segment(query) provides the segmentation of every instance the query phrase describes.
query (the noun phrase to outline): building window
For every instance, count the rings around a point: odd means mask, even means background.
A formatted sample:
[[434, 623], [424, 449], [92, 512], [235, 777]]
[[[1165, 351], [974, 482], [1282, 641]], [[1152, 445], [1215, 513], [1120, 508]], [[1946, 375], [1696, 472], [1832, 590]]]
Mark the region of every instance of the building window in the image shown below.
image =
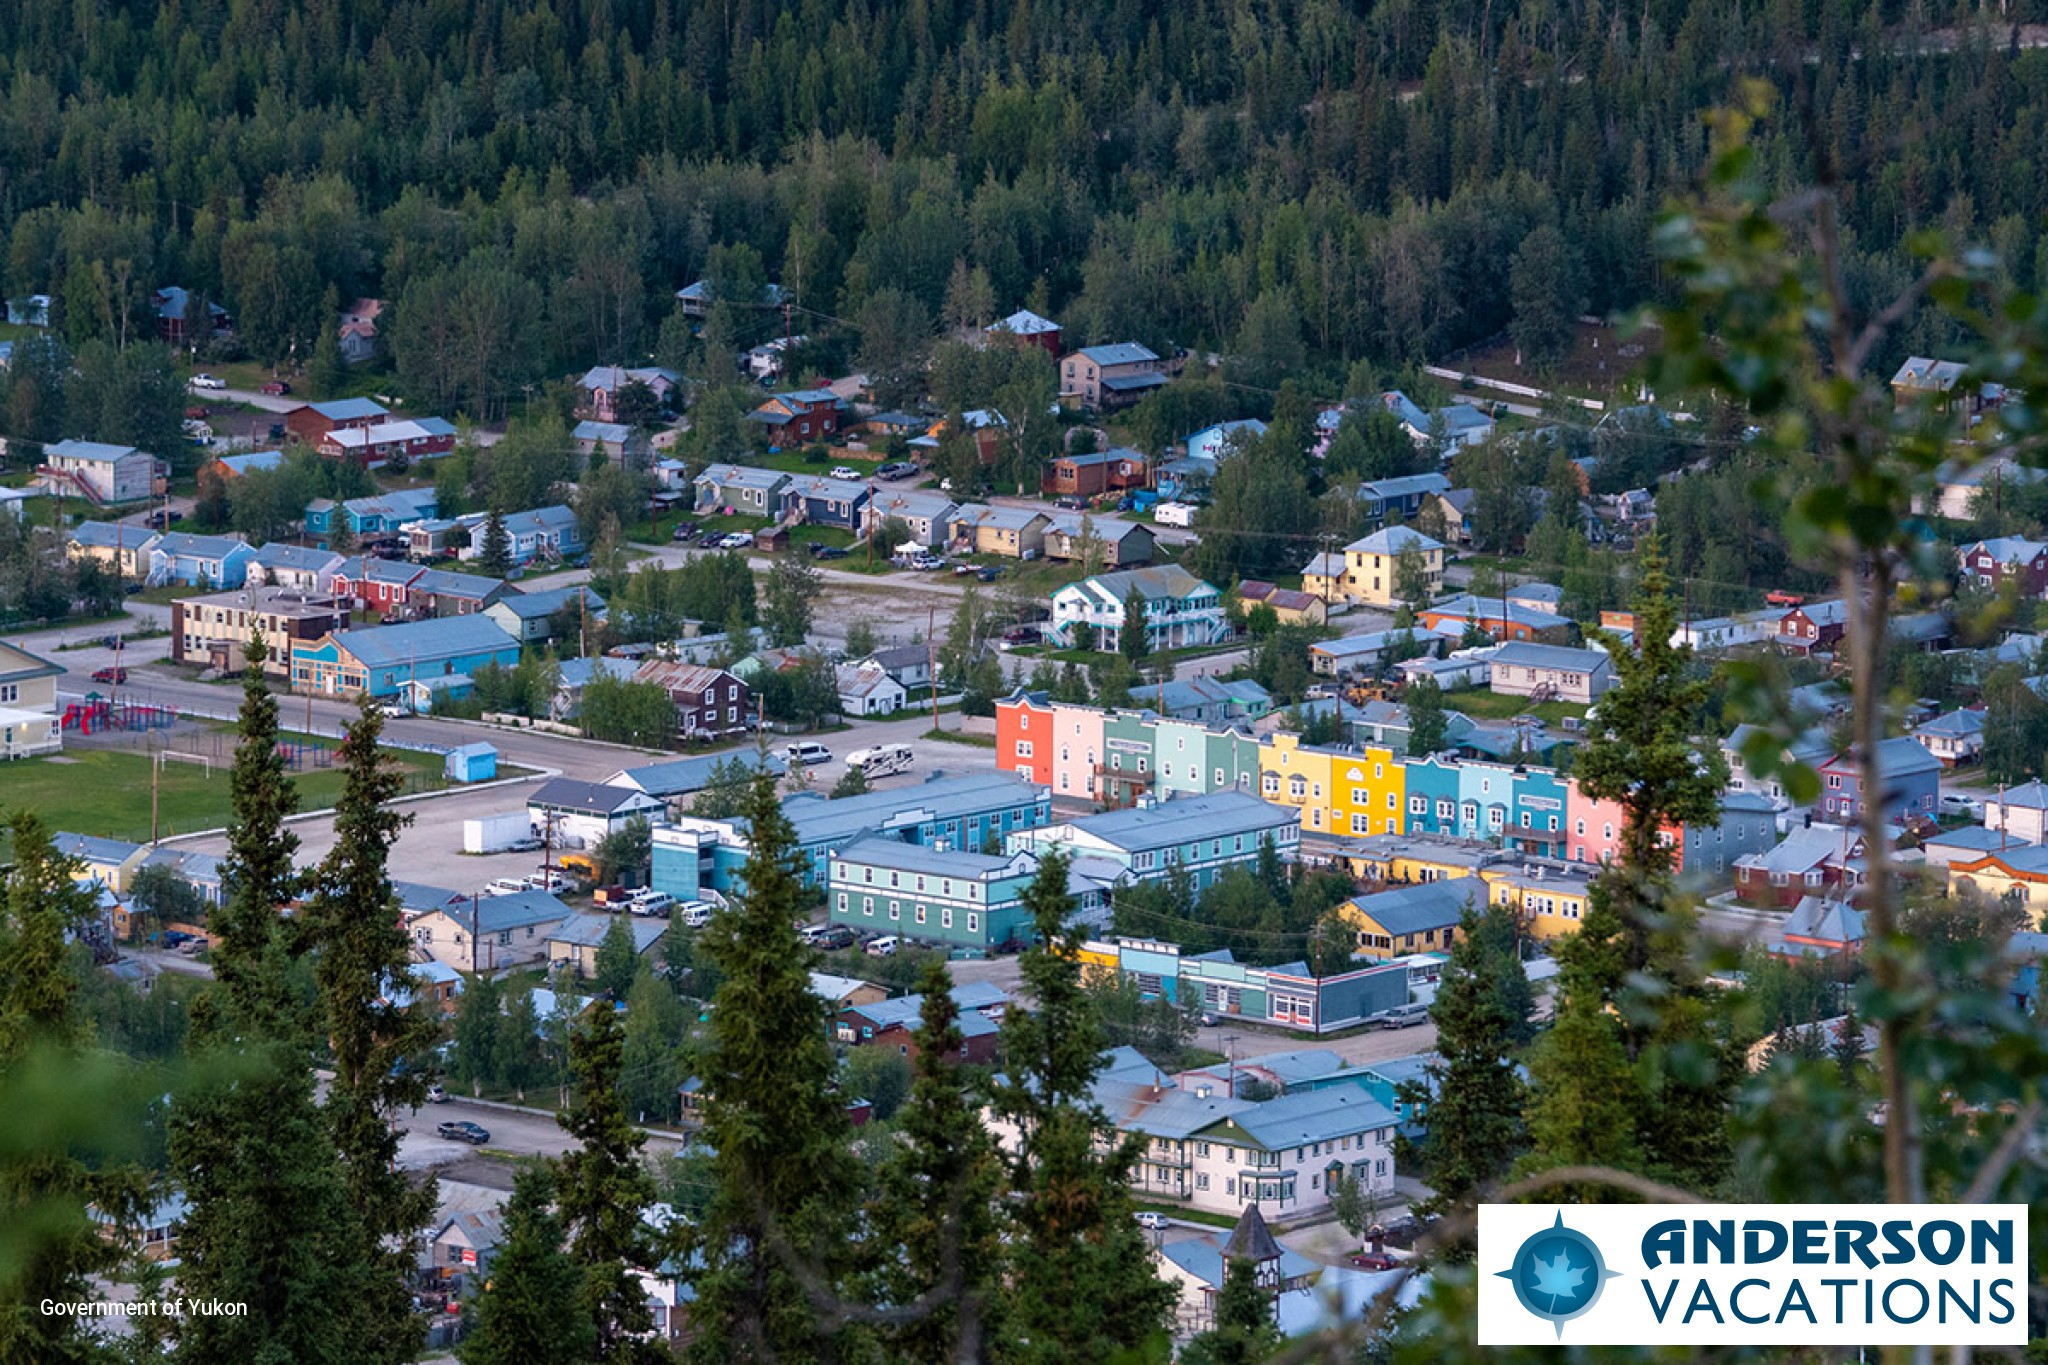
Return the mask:
[[979, 914], [975, 912], [969, 912], [966, 921], [967, 933], [976, 934], [980, 932], [979, 921]]
[[863, 898], [863, 914], [868, 917], [872, 917], [874, 913], [874, 899], [870, 895]]

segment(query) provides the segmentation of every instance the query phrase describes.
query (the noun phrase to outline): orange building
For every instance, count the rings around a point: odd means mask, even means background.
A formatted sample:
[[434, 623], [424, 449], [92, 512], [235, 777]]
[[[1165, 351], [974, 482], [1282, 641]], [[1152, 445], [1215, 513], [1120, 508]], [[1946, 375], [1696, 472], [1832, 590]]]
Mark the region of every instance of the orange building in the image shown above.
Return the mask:
[[1055, 711], [1051, 705], [1035, 703], [1028, 695], [1020, 694], [997, 704], [996, 713], [998, 766], [1002, 770], [1024, 776], [1038, 786], [1050, 788], [1053, 782], [1053, 728]]

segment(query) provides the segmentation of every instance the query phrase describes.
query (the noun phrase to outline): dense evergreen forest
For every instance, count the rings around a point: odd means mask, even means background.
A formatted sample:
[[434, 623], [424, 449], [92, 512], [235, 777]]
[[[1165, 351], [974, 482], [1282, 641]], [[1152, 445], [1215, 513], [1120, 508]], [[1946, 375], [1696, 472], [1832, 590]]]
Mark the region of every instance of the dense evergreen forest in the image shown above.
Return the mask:
[[[1297, 0], [393, 0], [80, 0], [0, 7], [0, 206], [8, 226], [7, 294], [52, 293], [67, 341], [130, 338], [152, 287], [173, 282], [228, 305], [257, 359], [307, 358], [336, 300], [367, 294], [392, 299], [399, 377], [437, 401], [488, 416], [522, 385], [601, 359], [682, 354], [688, 331], [662, 333], [676, 287], [718, 268], [794, 287], [814, 332], [893, 289], [932, 319], [972, 323], [1025, 304], [1056, 315], [1079, 340], [1130, 339], [1258, 355], [1250, 386], [1289, 370], [1338, 386], [1356, 358], [1392, 366], [1491, 336], [1510, 318], [1510, 261], [1535, 229], [1562, 233], [1569, 293], [1601, 313], [1659, 293], [1650, 232], [1663, 198], [1693, 181], [1705, 149], [1701, 112], [1728, 100], [1738, 74], [1772, 79], [1793, 111], [1765, 136], [1765, 164], [1790, 181], [1827, 155], [1851, 185], [1852, 287], [1872, 299], [1905, 276], [1905, 235], [1937, 225], [1995, 244], [2023, 285], [2047, 272], [2048, 53], [2030, 50], [2041, 1], [1935, 16], [1897, 0], [1641, 4]], [[782, 319], [747, 316], [733, 339], [746, 345], [781, 331]]]

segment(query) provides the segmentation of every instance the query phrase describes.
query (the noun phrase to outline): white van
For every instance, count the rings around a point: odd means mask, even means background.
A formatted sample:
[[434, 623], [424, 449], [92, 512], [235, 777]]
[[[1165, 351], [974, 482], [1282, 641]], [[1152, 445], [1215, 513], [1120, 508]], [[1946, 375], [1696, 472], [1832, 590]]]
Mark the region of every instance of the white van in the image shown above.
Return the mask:
[[481, 894], [489, 897], [518, 894], [530, 889], [523, 879], [500, 878], [487, 883], [482, 889]]
[[707, 926], [715, 908], [707, 902], [699, 901], [683, 902], [673, 910], [672, 917], [688, 928], [696, 929]]
[[885, 936], [876, 939], [869, 943], [866, 948], [867, 955], [880, 957], [895, 955], [900, 945], [900, 939], [895, 936]]
[[848, 767], [860, 769], [866, 778], [873, 779], [909, 771], [914, 761], [914, 752], [908, 744], [894, 743], [854, 751], [846, 759]]
[[651, 889], [646, 889], [635, 893], [626, 902], [627, 911], [636, 916], [667, 916], [676, 902], [669, 894]]
[[832, 760], [832, 753], [826, 746], [815, 741], [805, 741], [785, 746], [784, 757], [789, 764], [810, 767], [819, 766]]

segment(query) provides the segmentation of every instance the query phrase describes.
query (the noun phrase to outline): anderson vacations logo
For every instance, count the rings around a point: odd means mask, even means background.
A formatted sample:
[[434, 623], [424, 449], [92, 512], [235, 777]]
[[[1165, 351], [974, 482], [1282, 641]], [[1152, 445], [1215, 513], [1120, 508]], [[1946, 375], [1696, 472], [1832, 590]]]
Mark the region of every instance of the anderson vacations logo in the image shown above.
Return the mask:
[[2026, 1339], [2027, 1209], [2025, 1205], [1531, 1205], [1483, 1205], [1479, 1212], [1479, 1343], [1486, 1345], [1540, 1344], [2023, 1345]]

